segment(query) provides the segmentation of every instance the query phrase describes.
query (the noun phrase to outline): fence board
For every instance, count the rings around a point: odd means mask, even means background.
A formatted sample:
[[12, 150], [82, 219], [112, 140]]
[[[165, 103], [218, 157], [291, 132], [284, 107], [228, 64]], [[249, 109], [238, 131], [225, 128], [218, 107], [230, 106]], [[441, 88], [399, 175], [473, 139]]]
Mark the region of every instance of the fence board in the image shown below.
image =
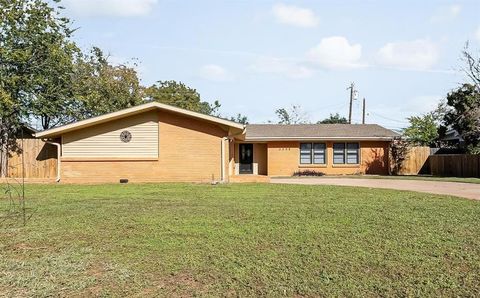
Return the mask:
[[[21, 178], [24, 169], [25, 178], [55, 178], [57, 170], [57, 150], [56, 146], [46, 143], [39, 139], [24, 139], [17, 141], [19, 148], [23, 148], [21, 153], [12, 153], [8, 160], [8, 177], [13, 178]], [[22, 153], [23, 155], [24, 166], [22, 166]]]

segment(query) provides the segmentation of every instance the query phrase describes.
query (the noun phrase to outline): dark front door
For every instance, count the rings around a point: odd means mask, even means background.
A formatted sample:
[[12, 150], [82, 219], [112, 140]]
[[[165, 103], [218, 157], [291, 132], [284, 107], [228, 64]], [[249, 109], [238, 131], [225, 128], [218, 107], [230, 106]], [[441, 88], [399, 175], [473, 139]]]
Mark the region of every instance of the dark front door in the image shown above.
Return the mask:
[[239, 172], [241, 174], [253, 174], [253, 144], [239, 144], [239, 161], [240, 165]]

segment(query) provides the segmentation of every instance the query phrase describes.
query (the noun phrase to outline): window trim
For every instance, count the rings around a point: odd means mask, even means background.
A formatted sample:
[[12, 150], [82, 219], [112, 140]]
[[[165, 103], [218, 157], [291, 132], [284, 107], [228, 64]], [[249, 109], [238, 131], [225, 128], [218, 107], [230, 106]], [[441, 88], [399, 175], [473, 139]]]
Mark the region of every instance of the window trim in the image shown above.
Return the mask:
[[[332, 145], [333, 158], [332, 163], [334, 166], [339, 165], [360, 165], [361, 163], [361, 149], [360, 142], [334, 142]], [[357, 155], [357, 161], [356, 163], [352, 163], [348, 162], [348, 144], [356, 144], [358, 145], [357, 152], [356, 157]], [[341, 163], [335, 162], [335, 144], [343, 144], [343, 163]]]
[[[328, 163], [328, 153], [327, 155], [328, 150], [327, 143], [325, 142], [300, 142], [299, 145], [299, 163], [301, 166], [310, 165], [327, 165]], [[315, 144], [323, 144], [324, 148], [323, 147], [324, 155], [324, 162], [322, 163], [316, 163], [315, 161], [315, 157], [314, 148]], [[308, 163], [302, 162], [302, 145], [305, 144], [309, 144], [310, 146], [310, 162]]]

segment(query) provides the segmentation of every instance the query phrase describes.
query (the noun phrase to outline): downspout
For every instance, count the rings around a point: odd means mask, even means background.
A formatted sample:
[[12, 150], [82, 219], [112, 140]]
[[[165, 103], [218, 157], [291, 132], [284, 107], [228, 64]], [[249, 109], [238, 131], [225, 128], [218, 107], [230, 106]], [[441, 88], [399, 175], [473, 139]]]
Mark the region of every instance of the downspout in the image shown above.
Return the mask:
[[46, 143], [51, 144], [56, 146], [57, 148], [57, 176], [56, 181], [57, 183], [60, 182], [61, 178], [61, 145], [58, 143], [57, 143], [43, 139], [41, 140], [45, 142]]
[[228, 137], [222, 137], [221, 143], [222, 141], [221, 148], [221, 183], [225, 183], [225, 151], [226, 153], [225, 146], [225, 142], [230, 138]]

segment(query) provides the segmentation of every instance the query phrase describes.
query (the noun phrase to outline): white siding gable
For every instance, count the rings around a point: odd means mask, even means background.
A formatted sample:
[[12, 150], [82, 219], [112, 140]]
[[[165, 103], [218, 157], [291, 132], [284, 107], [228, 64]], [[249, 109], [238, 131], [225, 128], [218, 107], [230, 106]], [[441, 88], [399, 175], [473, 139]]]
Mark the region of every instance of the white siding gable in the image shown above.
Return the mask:
[[[136, 115], [126, 118], [120, 119], [90, 127], [63, 135], [62, 142], [62, 156], [66, 158], [158, 158], [158, 115], [156, 111], [151, 111]], [[119, 135], [124, 131], [129, 131], [132, 137], [130, 142], [123, 142]]]

